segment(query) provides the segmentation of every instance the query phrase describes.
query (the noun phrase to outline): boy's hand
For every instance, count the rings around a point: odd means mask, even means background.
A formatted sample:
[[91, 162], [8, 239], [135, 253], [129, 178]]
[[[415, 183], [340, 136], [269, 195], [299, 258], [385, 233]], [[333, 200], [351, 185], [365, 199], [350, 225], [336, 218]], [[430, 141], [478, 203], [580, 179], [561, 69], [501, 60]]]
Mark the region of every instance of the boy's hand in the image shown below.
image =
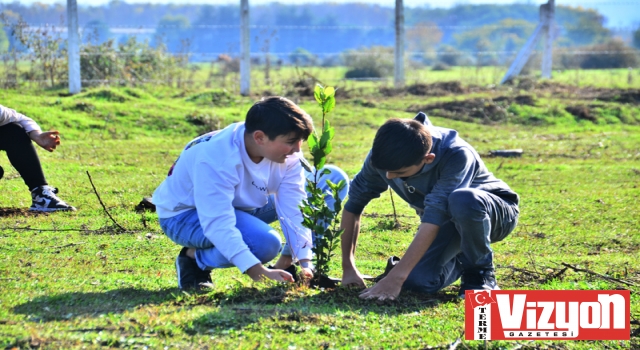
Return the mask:
[[266, 268], [261, 264], [256, 264], [247, 270], [246, 273], [255, 281], [261, 281], [265, 277], [273, 280], [285, 282], [294, 282], [293, 276], [289, 273], [283, 270], [277, 269], [273, 269], [271, 270]]
[[291, 282], [291, 283], [295, 282], [294, 278], [293, 277], [289, 272], [282, 270], [276, 269], [272, 269], [274, 270], [268, 270], [266, 271], [268, 272], [263, 275], [273, 280], [279, 281], [282, 282]]
[[372, 287], [367, 289], [360, 293], [359, 297], [362, 299], [372, 299], [380, 301], [392, 301], [396, 299], [400, 293], [402, 284], [402, 282], [397, 281], [387, 276], [381, 280]]
[[342, 285], [348, 287], [354, 287], [365, 288], [366, 286], [363, 278], [359, 271], [355, 268], [351, 269], [343, 269]]
[[35, 130], [29, 133], [30, 138], [37, 144], [44, 149], [52, 153], [59, 144], [60, 146], [60, 138], [59, 133], [57, 130], [45, 132], [42, 132], [38, 130]]
[[305, 280], [312, 279], [314, 276], [313, 270], [310, 268], [303, 268], [305, 267], [301, 268], [300, 276]]

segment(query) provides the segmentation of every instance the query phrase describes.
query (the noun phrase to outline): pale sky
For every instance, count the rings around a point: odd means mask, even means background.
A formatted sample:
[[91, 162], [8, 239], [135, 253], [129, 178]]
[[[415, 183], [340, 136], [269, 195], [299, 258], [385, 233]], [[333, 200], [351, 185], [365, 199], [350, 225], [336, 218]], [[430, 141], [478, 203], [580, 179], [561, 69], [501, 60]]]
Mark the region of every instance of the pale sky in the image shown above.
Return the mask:
[[[561, 5], [596, 9], [607, 18], [606, 26], [613, 27], [640, 26], [640, 0], [556, 0], [556, 5]], [[416, 7], [429, 6], [434, 8], [439, 7], [449, 7], [459, 4], [505, 4], [522, 3], [539, 5], [548, 1], [544, 0], [453, 0], [449, 1], [435, 0], [404, 0], [404, 6], [409, 7]], [[330, 0], [326, 1], [318, 0], [249, 0], [249, 5], [260, 5], [275, 2], [286, 4], [321, 3], [325, 2], [342, 3], [351, 3], [356, 2], [374, 4], [389, 7], [395, 7], [395, 0]], [[128, 3], [146, 3], [165, 4], [169, 3], [180, 4], [239, 4], [241, 0], [119, 0]], [[16, 2], [28, 5], [38, 2], [48, 4], [60, 3], [65, 5], [67, 0], [20, 0]], [[111, 0], [77, 0], [78, 6], [102, 5], [107, 4]], [[17, 0], [0, 0], [0, 4], [10, 3]]]
[[[404, 0], [404, 5], [413, 7], [420, 6], [429, 5], [433, 7], [449, 7], [458, 4], [500, 4], [523, 3], [539, 4], [546, 3], [546, 0], [459, 0], [447, 2], [444, 5], [442, 0]], [[391, 7], [395, 6], [395, 0], [332, 0], [328, 1], [314, 0], [280, 0], [276, 1], [270, 0], [249, 0], [249, 4], [264, 4], [274, 2], [285, 4], [320, 3], [324, 2], [343, 3], [352, 3], [357, 2], [375, 4]], [[184, 4], [239, 4], [241, 0], [126, 0], [122, 2], [133, 3], [150, 3], [165, 4], [169, 3]], [[555, 2], [558, 4], [575, 6], [580, 4], [586, 7], [590, 7], [589, 5], [601, 4], [613, 1], [586, 0], [584, 1], [578, 0], [561, 0]], [[78, 6], [87, 5], [100, 5], [107, 4], [110, 0], [77, 0]], [[49, 4], [58, 3], [66, 4], [66, 1], [56, 0], [22, 0], [17, 2], [24, 4], [31, 4], [37, 2]], [[13, 2], [13, 0], [0, 0], [0, 3], [6, 3]], [[627, 2], [640, 5], [639, 0]]]

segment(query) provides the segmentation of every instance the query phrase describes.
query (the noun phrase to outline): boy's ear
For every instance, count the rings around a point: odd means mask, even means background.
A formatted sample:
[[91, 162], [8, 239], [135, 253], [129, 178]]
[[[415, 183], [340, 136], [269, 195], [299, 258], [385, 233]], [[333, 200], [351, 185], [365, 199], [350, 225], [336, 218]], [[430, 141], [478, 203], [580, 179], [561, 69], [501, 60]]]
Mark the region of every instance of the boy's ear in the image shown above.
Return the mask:
[[259, 145], [263, 145], [265, 142], [267, 138], [267, 136], [264, 132], [260, 130], [255, 130], [252, 135], [254, 142]]
[[429, 153], [424, 156], [425, 164], [429, 164], [433, 162], [436, 156], [432, 153]]

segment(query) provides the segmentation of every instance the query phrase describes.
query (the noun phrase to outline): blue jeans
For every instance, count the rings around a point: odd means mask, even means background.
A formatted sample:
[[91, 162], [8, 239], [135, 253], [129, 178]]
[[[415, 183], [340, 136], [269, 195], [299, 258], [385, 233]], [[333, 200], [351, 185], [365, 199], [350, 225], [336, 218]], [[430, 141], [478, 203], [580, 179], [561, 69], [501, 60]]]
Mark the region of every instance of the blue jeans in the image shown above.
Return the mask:
[[448, 202], [452, 218], [440, 227], [437, 236], [425, 254], [409, 275], [403, 286], [408, 289], [429, 293], [434, 293], [451, 284], [459, 278], [465, 270], [478, 269], [492, 267], [493, 253], [490, 247], [491, 243], [500, 241], [510, 234], [517, 225], [519, 211], [517, 203], [507, 200], [485, 191], [474, 189], [460, 189], [453, 192], [449, 197]]
[[[263, 263], [267, 263], [275, 258], [282, 249], [282, 255], [292, 255], [288, 245], [282, 248], [280, 234], [268, 224], [278, 219], [273, 197], [269, 196], [268, 204], [263, 207], [247, 212], [240, 210], [235, 210], [236, 220], [236, 228], [241, 232], [243, 240], [247, 245], [252, 253]], [[206, 270], [217, 268], [225, 268], [234, 266], [228, 259], [224, 257], [216, 247], [205, 237], [197, 215], [197, 209], [192, 209], [173, 217], [159, 219], [160, 226], [168, 237], [174, 242], [182, 246], [196, 249], [196, 262], [201, 269]], [[335, 183], [345, 179], [347, 186], [338, 194], [343, 201], [348, 192], [348, 176], [340, 168], [330, 165], [323, 167], [332, 171], [328, 174], [322, 176], [319, 185], [324, 190], [328, 190], [325, 180], [328, 179]], [[333, 206], [334, 200], [332, 196], [326, 196], [325, 200], [331, 209]]]

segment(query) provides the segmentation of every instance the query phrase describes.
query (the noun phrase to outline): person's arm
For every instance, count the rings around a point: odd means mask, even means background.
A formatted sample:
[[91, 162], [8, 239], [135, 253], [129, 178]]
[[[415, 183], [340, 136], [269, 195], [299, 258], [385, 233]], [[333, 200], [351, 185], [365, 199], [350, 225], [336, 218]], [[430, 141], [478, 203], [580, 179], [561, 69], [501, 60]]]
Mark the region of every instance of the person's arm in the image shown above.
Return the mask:
[[257, 257], [252, 253], [242, 237], [241, 233], [236, 227], [236, 220], [235, 211], [232, 204], [234, 193], [234, 185], [238, 180], [234, 164], [221, 164], [215, 167], [206, 158], [197, 160], [191, 171], [193, 180], [194, 201], [205, 237], [211, 241], [221, 254], [237, 267], [241, 272], [245, 272], [255, 281], [261, 280], [265, 277], [280, 281], [293, 281], [292, 277], [288, 272], [280, 270], [270, 270], [265, 268]]
[[25, 130], [25, 132], [29, 133], [35, 130], [42, 131], [38, 125], [35, 121], [28, 117], [10, 108], [0, 105], [0, 126], [2, 126], [11, 123], [16, 123], [22, 126]]
[[390, 300], [395, 300], [398, 296], [401, 290], [402, 285], [408, 277], [410, 273], [424, 255], [438, 234], [439, 226], [427, 223], [424, 223], [420, 225], [417, 233], [405, 254], [394, 268], [381, 280], [372, 287], [367, 289], [360, 294], [360, 298], [367, 299]]
[[346, 286], [365, 287], [364, 281], [355, 264], [355, 252], [360, 231], [360, 221], [361, 215], [365, 207], [371, 200], [380, 196], [380, 194], [388, 189], [388, 184], [377, 170], [371, 164], [370, 160], [371, 154], [369, 153], [364, 162], [362, 168], [354, 178], [350, 185], [348, 195], [348, 199], [344, 206], [342, 213], [341, 227], [344, 231], [341, 236], [342, 261], [343, 275], [342, 284]]
[[285, 268], [292, 263], [294, 257], [301, 263], [302, 273], [305, 278], [313, 278], [313, 266], [311, 262], [312, 254], [312, 243], [313, 245], [311, 230], [302, 225], [303, 218], [300, 207], [304, 199], [307, 195], [305, 189], [306, 182], [303, 169], [299, 160], [302, 156], [302, 153], [297, 153], [295, 157], [291, 157], [287, 159], [285, 172], [278, 188], [274, 196], [275, 204], [276, 209], [283, 233], [292, 253], [293, 257], [287, 257], [281, 256], [275, 266], [278, 268]]
[[361, 215], [352, 213], [347, 210], [342, 210], [341, 228], [344, 230], [341, 236], [342, 264], [343, 273], [342, 282], [342, 286], [359, 287], [366, 287], [362, 276], [355, 265], [355, 253], [360, 227], [360, 221]]
[[11, 123], [15, 123], [21, 125], [25, 131], [34, 142], [47, 151], [53, 152], [60, 143], [60, 139], [59, 132], [55, 130], [46, 132], [42, 132], [38, 124], [30, 118], [12, 109], [0, 105], [0, 126], [1, 126]]

